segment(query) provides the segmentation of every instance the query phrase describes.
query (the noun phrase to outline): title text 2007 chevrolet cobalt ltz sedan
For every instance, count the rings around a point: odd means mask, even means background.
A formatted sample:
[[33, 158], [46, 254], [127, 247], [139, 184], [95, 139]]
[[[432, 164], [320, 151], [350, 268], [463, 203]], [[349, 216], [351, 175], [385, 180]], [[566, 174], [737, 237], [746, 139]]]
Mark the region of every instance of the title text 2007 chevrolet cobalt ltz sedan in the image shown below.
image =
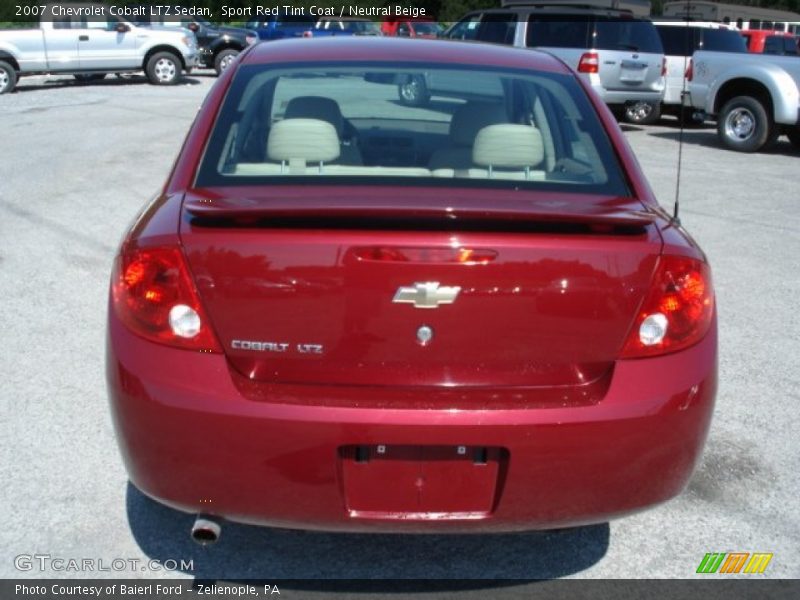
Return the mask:
[[[161, 195], [146, 208], [126, 236], [112, 272], [107, 373], [115, 426], [130, 479], [145, 494], [179, 510], [205, 515], [196, 538], [213, 540], [223, 520], [308, 529], [374, 531], [504, 531], [553, 528], [603, 521], [667, 500], [682, 491], [703, 449], [716, 391], [716, 321], [710, 269], [701, 250], [657, 203], [617, 125], [596, 95], [559, 61], [538, 51], [419, 40], [329, 39], [253, 46], [220, 78], [205, 101]], [[397, 102], [397, 82], [417, 75], [435, 83], [438, 96], [422, 109]]]

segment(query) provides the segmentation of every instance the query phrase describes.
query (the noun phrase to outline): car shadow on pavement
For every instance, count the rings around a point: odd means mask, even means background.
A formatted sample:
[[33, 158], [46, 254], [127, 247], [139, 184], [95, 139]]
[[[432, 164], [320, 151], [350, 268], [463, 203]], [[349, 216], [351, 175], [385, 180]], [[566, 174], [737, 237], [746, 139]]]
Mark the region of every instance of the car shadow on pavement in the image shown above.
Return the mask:
[[[149, 84], [147, 77], [143, 75], [130, 74], [123, 74], [118, 76], [114, 75], [107, 77], [103, 80], [87, 81], [82, 81], [63, 76], [59, 76], [55, 78], [48, 78], [43, 81], [30, 82], [24, 78], [16, 86], [14, 93], [22, 93], [41, 90], [65, 88], [98, 88], [145, 84]], [[188, 85], [197, 85], [202, 82], [192, 77], [185, 77], [175, 86]]]
[[[718, 139], [715, 126], [714, 128], [696, 129], [684, 129], [683, 134], [683, 142], [687, 144], [696, 145], [723, 151], [732, 152], [736, 151], [726, 149]], [[792, 156], [800, 154], [790, 143], [783, 138], [779, 138], [778, 142], [769, 150], [765, 153]], [[680, 130], [672, 131], [647, 132], [647, 135], [668, 140], [678, 141], [680, 137]]]
[[[531, 581], [556, 578], [586, 570], [606, 556], [611, 529], [607, 523], [550, 532], [495, 534], [441, 535], [325, 533], [260, 527], [224, 522], [219, 541], [212, 546], [200, 547], [189, 536], [194, 517], [162, 505], [147, 497], [129, 482], [126, 495], [127, 516], [134, 539], [144, 553], [152, 560], [192, 561], [192, 568], [184, 571], [198, 582], [267, 579], [410, 579], [475, 580], [471, 587], [490, 587], [497, 584], [490, 581], [480, 585], [479, 580], [520, 580]], [[385, 592], [396, 592], [396, 585], [387, 582]], [[370, 592], [381, 591], [372, 584]]]

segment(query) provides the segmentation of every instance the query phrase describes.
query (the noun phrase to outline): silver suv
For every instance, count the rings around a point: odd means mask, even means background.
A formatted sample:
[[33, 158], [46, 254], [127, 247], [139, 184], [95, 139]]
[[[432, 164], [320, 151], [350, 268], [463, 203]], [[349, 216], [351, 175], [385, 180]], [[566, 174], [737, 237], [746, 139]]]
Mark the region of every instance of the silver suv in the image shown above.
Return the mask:
[[[665, 88], [665, 65], [663, 48], [657, 31], [650, 20], [636, 18], [628, 11], [540, 5], [533, 4], [470, 12], [444, 32], [442, 37], [453, 40], [469, 40], [502, 44], [544, 50], [556, 56], [580, 73], [610, 107], [620, 113], [624, 111], [629, 119], [641, 123], [655, 121]], [[417, 80], [408, 84], [411, 88], [399, 91], [401, 101], [423, 103], [436, 90], [427, 90]]]

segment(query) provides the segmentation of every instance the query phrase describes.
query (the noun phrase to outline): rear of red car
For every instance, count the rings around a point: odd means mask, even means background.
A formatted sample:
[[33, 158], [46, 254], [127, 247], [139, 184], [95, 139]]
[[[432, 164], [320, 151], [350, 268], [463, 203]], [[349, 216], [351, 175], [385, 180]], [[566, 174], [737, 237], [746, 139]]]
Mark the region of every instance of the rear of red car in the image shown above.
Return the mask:
[[[700, 250], [656, 205], [618, 129], [599, 100], [557, 62], [528, 51], [382, 40], [370, 43], [367, 61], [363, 43], [321, 41], [317, 47], [284, 44], [250, 53], [209, 95], [162, 197], [146, 211], [126, 238], [115, 266], [109, 315], [108, 374], [112, 410], [130, 478], [143, 492], [178, 509], [246, 522], [313, 529], [404, 531], [514, 530], [557, 527], [606, 520], [668, 499], [684, 488], [703, 447], [716, 389], [716, 320], [710, 271]], [[411, 74], [445, 80], [447, 92], [432, 109], [396, 108], [392, 77]]]

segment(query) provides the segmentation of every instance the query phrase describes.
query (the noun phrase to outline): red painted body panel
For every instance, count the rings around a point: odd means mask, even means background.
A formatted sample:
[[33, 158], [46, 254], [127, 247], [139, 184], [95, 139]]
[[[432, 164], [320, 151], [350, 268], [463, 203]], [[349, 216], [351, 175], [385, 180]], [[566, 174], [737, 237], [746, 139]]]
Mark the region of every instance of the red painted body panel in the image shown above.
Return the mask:
[[[111, 313], [107, 369], [115, 426], [131, 481], [146, 494], [186, 512], [210, 512], [237, 521], [297, 528], [361, 531], [505, 531], [555, 527], [605, 521], [669, 499], [682, 491], [702, 450], [711, 417], [716, 386], [716, 331], [712, 329], [702, 342], [686, 351], [660, 358], [617, 362], [610, 387], [600, 402], [592, 406], [537, 409], [493, 409], [485, 391], [424, 390], [429, 402], [441, 401], [439, 410], [391, 408], [397, 389], [365, 386], [275, 386], [266, 402], [252, 401], [234, 385], [229, 365], [222, 355], [205, 355], [154, 345], [127, 331]], [[462, 515], [352, 514], [344, 490], [340, 448], [359, 444], [382, 445], [500, 447], [508, 452], [507, 468], [490, 512], [473, 518]], [[453, 398], [477, 394], [483, 409], [453, 409]], [[349, 398], [350, 406], [320, 406], [338, 394]], [[393, 482], [394, 474], [374, 480], [376, 489]], [[484, 487], [475, 487], [476, 503], [485, 497]], [[516, 393], [521, 404], [525, 404], [525, 391]], [[383, 408], [371, 407], [382, 400]]]
[[[132, 482], [145, 493], [182, 511], [211, 513], [237, 521], [299, 528], [372, 531], [506, 531], [558, 527], [603, 521], [667, 500], [683, 490], [700, 455], [711, 418], [716, 388], [717, 321], [700, 341], [687, 349], [653, 359], [619, 360], [619, 354], [661, 252], [705, 260], [695, 242], [669, 219], [654, 197], [631, 150], [606, 106], [581, 82], [609, 136], [632, 192], [630, 199], [484, 189], [359, 186], [193, 189], [194, 176], [218, 109], [237, 69], [227, 69], [208, 94], [161, 195], [139, 217], [126, 238], [126, 246], [180, 245], [225, 354], [201, 353], [156, 344], [134, 334], [109, 310], [107, 374], [112, 412], [122, 454]], [[358, 60], [459, 63], [567, 72], [567, 67], [545, 53], [482, 45], [401, 40], [336, 40], [264, 43], [246, 50], [238, 64]], [[488, 264], [376, 263], [360, 260], [359, 250], [370, 247], [445, 249], [454, 245], [490, 251]], [[430, 311], [383, 302], [398, 286], [431, 279], [463, 287], [460, 303]], [[263, 228], [264, 199], [274, 214], [364, 218], [359, 226], [330, 230]], [[324, 345], [328, 354], [287, 358], [233, 351], [230, 343], [237, 338]], [[370, 228], [369, 217], [449, 218], [453, 225], [434, 231]], [[528, 234], [494, 225], [483, 231], [471, 225], [486, 218], [507, 223], [534, 222], [541, 226]], [[432, 326], [442, 343], [420, 348], [413, 336], [423, 320]], [[223, 228], [192, 222], [212, 210], [228, 220]]]
[[[484, 231], [401, 231], [285, 229], [248, 226], [229, 228], [194, 226], [184, 221], [180, 238], [212, 323], [233, 367], [254, 381], [370, 385], [469, 386], [583, 386], [602, 378], [617, 358], [643, 296], [649, 288], [662, 242], [654, 225], [633, 236], [579, 232], [495, 233]], [[492, 251], [497, 256], [488, 264], [397, 262], [358, 259], [357, 249], [374, 247], [444, 249], [455, 246]], [[397, 289], [418, 281], [433, 281], [461, 287], [457, 302], [434, 310], [422, 310], [389, 302]], [[251, 340], [281, 344], [280, 352], [233, 348], [233, 340]], [[434, 329], [434, 342], [421, 349], [415, 333], [423, 324]], [[319, 353], [298, 353], [298, 343], [319, 346]], [[417, 202], [426, 203], [425, 191], [415, 192]], [[542, 200], [558, 201], [557, 195], [549, 193]], [[381, 194], [371, 192], [379, 207]], [[307, 198], [313, 198], [313, 189], [306, 190]]]

